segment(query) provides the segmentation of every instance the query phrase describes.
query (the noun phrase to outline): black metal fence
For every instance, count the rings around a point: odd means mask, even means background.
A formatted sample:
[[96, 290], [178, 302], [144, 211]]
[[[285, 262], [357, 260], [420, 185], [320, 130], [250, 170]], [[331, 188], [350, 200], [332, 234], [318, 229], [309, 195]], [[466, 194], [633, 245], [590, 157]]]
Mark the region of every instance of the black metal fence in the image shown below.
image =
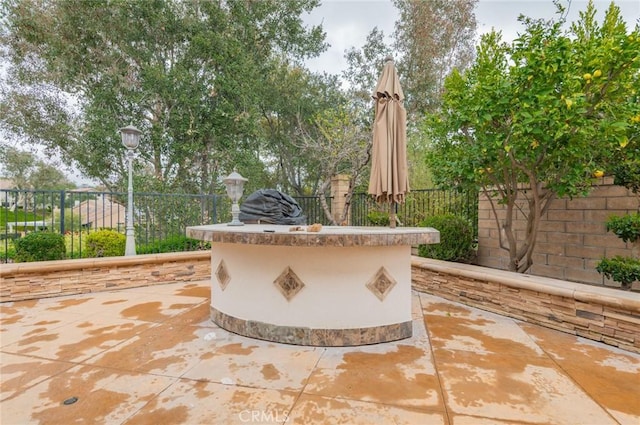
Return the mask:
[[[1, 190], [0, 195], [0, 260], [5, 262], [13, 257], [14, 251], [13, 241], [29, 232], [45, 230], [65, 234], [67, 258], [82, 258], [87, 236], [91, 232], [106, 228], [124, 232], [126, 224], [126, 208], [127, 194], [118, 192], [74, 191], [41, 191]], [[158, 252], [162, 249], [159, 244], [173, 238], [184, 241], [185, 227], [191, 225], [216, 223], [230, 218], [230, 204], [227, 196], [215, 195], [202, 195], [134, 193], [134, 224], [137, 248], [140, 253]]]
[[[421, 226], [424, 219], [431, 216], [450, 213], [467, 219], [474, 229], [474, 233], [477, 237], [478, 225], [478, 191], [452, 191], [436, 189], [424, 189], [422, 190], [413, 190], [407, 194], [404, 203], [393, 206], [402, 226], [416, 227]], [[387, 225], [390, 205], [376, 203], [369, 194], [359, 193], [353, 196], [351, 204], [351, 225], [358, 226]]]
[[[16, 190], [0, 190], [0, 262], [10, 262], [15, 254], [13, 241], [22, 237], [28, 232], [45, 230], [65, 234], [67, 258], [81, 258], [86, 250], [86, 239], [90, 232], [106, 228], [125, 233], [127, 194], [123, 192]], [[165, 252], [167, 243], [176, 242], [170, 249], [177, 251], [194, 248], [180, 245], [185, 243], [185, 231], [187, 226], [227, 222], [231, 220], [231, 205], [227, 195], [135, 193], [133, 214], [137, 249], [138, 253]], [[397, 215], [404, 226], [418, 226], [426, 216], [450, 212], [467, 218], [477, 231], [477, 193], [461, 193], [438, 190], [415, 190], [408, 195], [405, 203], [397, 206]], [[351, 224], [355, 226], [381, 225], [389, 207], [377, 204], [366, 194], [354, 194], [351, 205]], [[307, 223], [329, 224], [318, 198], [314, 196], [294, 197], [307, 217]], [[326, 201], [331, 205], [331, 198]]]
[[[300, 206], [303, 213], [306, 217], [307, 223], [311, 224], [316, 223], [320, 223], [324, 225], [329, 225], [330, 222], [323, 210], [320, 200], [317, 196], [303, 196], [299, 197], [293, 197]], [[330, 207], [331, 204], [331, 198], [327, 197], [327, 202]]]

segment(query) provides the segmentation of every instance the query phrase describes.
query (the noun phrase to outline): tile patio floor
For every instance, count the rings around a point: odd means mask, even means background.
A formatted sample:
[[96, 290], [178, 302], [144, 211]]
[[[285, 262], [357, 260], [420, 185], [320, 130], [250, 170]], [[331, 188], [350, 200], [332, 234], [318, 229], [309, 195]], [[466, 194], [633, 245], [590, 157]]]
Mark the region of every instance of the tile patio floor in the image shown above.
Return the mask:
[[[317, 424], [595, 424], [640, 424], [640, 355], [472, 308], [429, 295], [413, 293], [414, 337], [398, 342], [351, 348], [300, 347], [253, 340], [220, 329], [209, 321], [209, 282], [205, 281], [0, 304], [0, 424], [254, 424], [258, 423]], [[65, 406], [64, 401], [76, 396], [77, 402]]]

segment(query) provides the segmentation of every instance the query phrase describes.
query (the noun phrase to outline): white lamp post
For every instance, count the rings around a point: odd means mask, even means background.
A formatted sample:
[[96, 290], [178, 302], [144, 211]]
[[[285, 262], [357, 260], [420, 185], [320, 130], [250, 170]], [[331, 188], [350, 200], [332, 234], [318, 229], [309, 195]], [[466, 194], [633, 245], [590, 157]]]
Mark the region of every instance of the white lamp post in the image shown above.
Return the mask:
[[227, 225], [232, 226], [240, 226], [245, 225], [239, 219], [239, 213], [240, 211], [238, 203], [242, 196], [244, 183], [249, 181], [234, 170], [230, 175], [223, 179], [226, 189], [228, 195], [231, 199], [232, 203], [232, 221]]
[[127, 148], [128, 170], [128, 200], [126, 222], [126, 235], [125, 256], [136, 255], [135, 241], [133, 219], [133, 193], [132, 174], [134, 150], [138, 147], [142, 132], [132, 125], [120, 129], [123, 145]]

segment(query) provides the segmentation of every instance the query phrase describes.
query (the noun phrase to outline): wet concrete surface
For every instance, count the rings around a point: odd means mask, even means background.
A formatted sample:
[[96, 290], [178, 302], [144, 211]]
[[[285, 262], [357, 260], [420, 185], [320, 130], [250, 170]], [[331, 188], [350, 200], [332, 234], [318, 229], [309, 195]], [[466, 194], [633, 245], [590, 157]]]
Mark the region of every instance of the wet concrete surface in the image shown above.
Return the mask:
[[4, 425], [23, 424], [406, 424], [572, 424], [640, 424], [640, 356], [610, 346], [522, 322], [422, 293], [413, 294], [413, 337], [396, 342], [356, 347], [302, 347], [255, 340], [224, 331], [209, 320], [209, 281], [202, 281], [0, 304], [0, 423]]

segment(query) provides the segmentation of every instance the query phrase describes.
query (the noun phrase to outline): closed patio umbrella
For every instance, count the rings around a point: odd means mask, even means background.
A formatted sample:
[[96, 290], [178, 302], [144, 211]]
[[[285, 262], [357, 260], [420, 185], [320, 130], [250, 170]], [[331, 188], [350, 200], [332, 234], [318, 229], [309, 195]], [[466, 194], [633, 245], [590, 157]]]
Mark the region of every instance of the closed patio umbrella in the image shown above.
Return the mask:
[[390, 226], [394, 228], [396, 224], [395, 209], [396, 204], [405, 202], [405, 193], [409, 192], [408, 171], [406, 152], [406, 112], [403, 104], [404, 96], [392, 58], [387, 58], [373, 95], [375, 102], [375, 115], [373, 127], [372, 162], [368, 193], [374, 196], [377, 202], [390, 203]]

